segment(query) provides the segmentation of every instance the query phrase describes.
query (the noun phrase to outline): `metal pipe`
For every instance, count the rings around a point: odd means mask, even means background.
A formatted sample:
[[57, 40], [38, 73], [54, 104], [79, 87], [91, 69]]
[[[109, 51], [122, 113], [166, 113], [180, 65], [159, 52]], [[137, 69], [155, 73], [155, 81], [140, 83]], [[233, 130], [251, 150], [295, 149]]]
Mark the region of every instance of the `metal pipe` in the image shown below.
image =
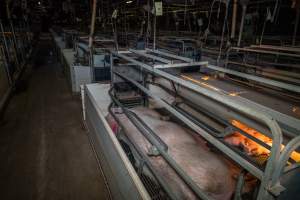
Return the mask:
[[236, 189], [235, 191], [234, 200], [242, 200], [242, 195], [241, 195], [245, 180], [244, 179], [245, 173], [246, 172], [242, 171], [239, 176], [237, 183]]
[[[148, 158], [142, 151], [138, 146], [133, 140], [129, 138], [129, 136], [125, 134], [125, 136], [131, 144], [142, 159], [142, 161], [146, 164], [150, 171], [159, 183], [163, 188], [167, 194], [172, 200], [176, 200], [178, 199], [172, 191], [171, 189], [166, 182], [162, 177], [162, 176], [158, 174], [151, 164], [151, 163]], [[116, 116], [112, 110], [112, 104], [110, 104], [109, 108], [109, 112], [111, 115], [117, 122], [125, 132], [126, 132], [124, 127], [120, 121]], [[120, 107], [123, 111], [124, 108], [121, 104]], [[130, 123], [136, 124], [129, 118], [128, 119], [132, 122]], [[125, 112], [123, 113], [127, 116], [125, 113]], [[116, 103], [115, 101], [114, 103]]]
[[[279, 188], [283, 187], [280, 184], [280, 177], [283, 172], [287, 162], [292, 152], [296, 150], [300, 145], [300, 136], [293, 138], [288, 144], [287, 144], [283, 150], [279, 159], [279, 163], [276, 167], [274, 171], [274, 173], [272, 177], [272, 182], [270, 185], [270, 189], [275, 188]], [[280, 189], [275, 195], [279, 195], [281, 191]]]
[[149, 48], [149, 38], [150, 24], [150, 9], [151, 11], [150, 6], [150, 0], [147, 0], [147, 9], [148, 7], [147, 14], [147, 22], [146, 37], [146, 47]]
[[94, 82], [95, 79], [94, 74], [94, 60], [93, 56], [94, 52], [93, 49], [95, 26], [96, 16], [97, 0], [93, 0], [92, 14], [91, 23], [90, 31], [89, 42], [90, 58], [90, 70], [92, 82]]
[[218, 64], [221, 58], [223, 45], [224, 40], [224, 36], [226, 28], [227, 20], [229, 11], [228, 10], [230, 2], [230, 0], [228, 0], [225, 2], [226, 8], [225, 15], [224, 19], [222, 32], [221, 41], [219, 49], [219, 53], [218, 55], [217, 62]]
[[85, 88], [84, 87], [86, 86], [81, 85], [80, 87], [81, 93], [82, 107], [83, 121], [86, 121], [86, 111], [85, 96]]
[[233, 39], [235, 37], [236, 25], [237, 9], [237, 5], [238, 7], [237, 2], [239, 0], [234, 0], [233, 7], [232, 21], [231, 34], [231, 38]]
[[126, 112], [127, 116], [129, 114], [133, 116], [137, 119], [138, 123], [139, 123], [143, 126], [146, 131], [146, 132], [143, 131], [142, 133], [146, 139], [147, 137], [148, 141], [150, 136], [151, 136], [157, 140], [158, 144], [165, 150], [163, 151], [168, 151], [169, 147], [168, 146], [153, 130], [141, 119], [133, 112], [125, 108], [123, 108], [122, 104], [112, 93], [112, 89], [110, 89], [109, 94], [110, 98], [120, 107], [121, 107], [125, 114]]
[[[200, 199], [205, 200], [210, 200], [209, 196], [198, 187], [191, 177], [186, 174], [186, 173], [177, 163], [162, 147], [158, 142], [152, 135], [148, 135], [147, 139], [151, 142], [150, 143], [154, 145], [157, 149], [161, 155], [175, 171], [182, 179], [192, 190]], [[153, 98], [154, 96], [148, 92], [147, 93], [148, 90], [140, 84], [125, 76], [118, 72], [114, 71], [115, 74], [119, 76], [119, 77], [128, 81], [132, 83], [140, 89], [145, 93]], [[156, 97], [153, 99], [157, 100], [158, 98]], [[160, 102], [164, 102], [160, 99]]]
[[243, 48], [235, 47], [231, 47], [230, 50], [235, 50], [240, 51], [251, 52], [256, 53], [269, 54], [276, 56], [284, 56], [291, 57], [300, 58], [300, 54], [294, 54], [281, 52], [277, 52], [268, 50], [265, 50], [255, 49], [247, 47]]
[[[148, 133], [150, 133], [151, 136], [156, 139], [158, 143], [161, 147], [163, 150], [167, 152], [168, 151], [168, 147], [166, 143], [149, 127], [146, 123], [133, 112], [131, 111], [129, 111], [127, 112], [134, 116], [137, 120], [145, 129]], [[148, 138], [147, 134], [144, 134], [145, 137]]]
[[154, 50], [146, 48], [147, 51], [150, 51], [156, 54], [158, 54], [172, 58], [187, 62], [193, 62], [193, 60], [189, 58], [184, 57], [172, 54], [158, 50]]
[[199, 111], [199, 106], [198, 109], [196, 105], [192, 105], [194, 103], [188, 102], [188, 100], [183, 97], [179, 96], [185, 100], [183, 101], [187, 101], [187, 105], [190, 106], [195, 110], [199, 112], [202, 112], [209, 117], [221, 123], [232, 130], [231, 133], [225, 132], [227, 131], [222, 132], [218, 132], [211, 130], [204, 125], [200, 124], [199, 122], [195, 120], [190, 116], [179, 110], [185, 110], [177, 107], [175, 107], [176, 110], [180, 112], [195, 123], [200, 127], [202, 128], [213, 135], [213, 136], [218, 137], [220, 138], [225, 137], [233, 133], [234, 132], [238, 132], [246, 137], [247, 137], [255, 142], [260, 145], [269, 150], [272, 149], [270, 148], [272, 147], [253, 136], [238, 128], [234, 126], [230, 123], [209, 112], [208, 110], [205, 110], [205, 108], [201, 108], [201, 111]]
[[289, 77], [297, 79], [300, 79], [300, 75], [299, 73], [295, 73], [290, 71], [277, 69], [271, 68], [272, 67], [268, 68], [267, 66], [259, 66], [255, 64], [251, 64], [243, 62], [228, 61], [227, 64], [237, 65], [240, 66], [245, 67], [245, 69], [249, 68], [253, 68], [262, 72], [265, 72], [282, 76]]
[[155, 0], [153, 0], [154, 14], [154, 28], [153, 35], [154, 33], [153, 38], [153, 50], [157, 49], [156, 48], [156, 28], [157, 30], [156, 25], [157, 27], [156, 22], [156, 9]]
[[172, 62], [172, 60], [170, 60], [160, 57], [149, 54], [147, 54], [147, 51], [139, 50], [129, 49], [129, 51], [138, 55], [153, 59], [154, 60], [164, 63], [166, 63], [171, 64]]
[[115, 71], [113, 72], [126, 80], [130, 82], [142, 91], [152, 98], [159, 104], [165, 108], [171, 113], [197, 133], [213, 145], [217, 147], [219, 149], [236, 162], [246, 169], [256, 177], [261, 180], [263, 179], [263, 172], [255, 166], [247, 161], [239, 155], [237, 154], [231, 149], [218, 140], [213, 136], [208, 133], [203, 129], [198, 126], [175, 109], [164, 101], [158, 97], [154, 95], [147, 89], [137, 82], [127, 77], [122, 74]]
[[247, 5], [243, 5], [242, 8], [242, 17], [240, 27], [239, 36], [237, 46], [240, 47], [242, 37], [244, 26], [245, 17], [247, 9]]
[[226, 73], [240, 77], [255, 81], [272, 86], [273, 86], [291, 91], [295, 92], [300, 93], [300, 86], [298, 86], [277, 81], [270, 79], [268, 79], [251, 75], [233, 70], [226, 69], [222, 67], [219, 67], [211, 65], [204, 66], [210, 69], [211, 69], [225, 73]]
[[[179, 85], [177, 85], [177, 93], [184, 97], [188, 99], [199, 107], [203, 107], [207, 110], [211, 110], [215, 114], [219, 116], [223, 119], [227, 119], [229, 121], [232, 119], [236, 119], [251, 127], [260, 132], [271, 138], [272, 136], [270, 130], [255, 121], [235, 110], [229, 109], [221, 102], [216, 102], [212, 99], [207, 97], [203, 94], [194, 92], [187, 88]], [[278, 122], [283, 130], [285, 135], [291, 138], [298, 136], [299, 130], [300, 132], [299, 120], [259, 104], [239, 96], [232, 97], [222, 90], [216, 91], [215, 92], [221, 95], [227, 96], [229, 98], [234, 102], [238, 101], [244, 105], [255, 110], [258, 110], [271, 116]], [[170, 90], [173, 89], [171, 84], [163, 78], [159, 78], [157, 82]]]
[[261, 46], [262, 43], [265, 30], [266, 24], [268, 20], [268, 14], [267, 12], [266, 19], [264, 21], [263, 27], [260, 39], [259, 43]]
[[[261, 171], [246, 163], [244, 159], [238, 156], [233, 152], [222, 144], [218, 144], [219, 148], [225, 153], [232, 158], [235, 158], [237, 163], [242, 163], [244, 167], [250, 171], [258, 177], [262, 178], [262, 181], [258, 196], [261, 199], [265, 197], [271, 195], [265, 191], [265, 186], [267, 186], [269, 182], [274, 171], [274, 166], [276, 166], [278, 162], [280, 155], [280, 150], [282, 142], [282, 133], [280, 128], [277, 122], [270, 116], [266, 114], [252, 109], [239, 102], [233, 101], [224, 95], [219, 95], [216, 93], [207, 89], [194, 84], [191, 84], [188, 82], [169, 74], [169, 73], [156, 69], [154, 69], [150, 66], [138, 61], [131, 58], [127, 56], [116, 53], [113, 54], [128, 61], [136, 64], [153, 73], [157, 75], [173, 81], [183, 86], [192, 90], [192, 91], [199, 92], [210, 98], [211, 98], [234, 109], [239, 111], [264, 123], [268, 126], [272, 134], [273, 144], [270, 156], [265, 169], [265, 173], [261, 174]], [[193, 123], [185, 119], [187, 118], [182, 118], [185, 122], [187, 124], [199, 131], [203, 131], [201, 135], [206, 137], [207, 141], [214, 143], [215, 139], [211, 138], [212, 136], [208, 134]], [[161, 104], [167, 106], [165, 102], [162, 101]], [[173, 110], [174, 113], [178, 114], [179, 113]]]

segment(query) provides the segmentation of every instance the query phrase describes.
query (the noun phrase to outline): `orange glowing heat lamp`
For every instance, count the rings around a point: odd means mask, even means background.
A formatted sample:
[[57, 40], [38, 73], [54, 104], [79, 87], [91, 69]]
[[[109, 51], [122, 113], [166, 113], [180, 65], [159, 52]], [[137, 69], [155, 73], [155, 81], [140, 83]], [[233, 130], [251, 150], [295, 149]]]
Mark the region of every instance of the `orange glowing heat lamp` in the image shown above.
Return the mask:
[[210, 77], [208, 76], [203, 76], [201, 79], [206, 81], [210, 79]]
[[[269, 145], [270, 146], [272, 146], [272, 139], [257, 131], [240, 122], [236, 120], [232, 120], [231, 123], [234, 126], [249, 134], [255, 137], [261, 141]], [[249, 148], [252, 148], [253, 152], [254, 150], [256, 154], [269, 154], [270, 152], [269, 150], [253, 141], [249, 139], [248, 138], [247, 144]], [[295, 162], [299, 162], [300, 160], [300, 153], [299, 153], [295, 151], [290, 155], [290, 158], [294, 160]], [[246, 137], [238, 133], [239, 137], [244, 139]], [[282, 145], [281, 148], [281, 150], [286, 146]]]
[[[191, 81], [207, 88], [217, 91], [219, 91], [219, 89], [209, 84], [195, 79], [189, 76], [183, 75], [181, 75], [181, 77], [187, 80]], [[205, 80], [204, 78], [203, 80]]]

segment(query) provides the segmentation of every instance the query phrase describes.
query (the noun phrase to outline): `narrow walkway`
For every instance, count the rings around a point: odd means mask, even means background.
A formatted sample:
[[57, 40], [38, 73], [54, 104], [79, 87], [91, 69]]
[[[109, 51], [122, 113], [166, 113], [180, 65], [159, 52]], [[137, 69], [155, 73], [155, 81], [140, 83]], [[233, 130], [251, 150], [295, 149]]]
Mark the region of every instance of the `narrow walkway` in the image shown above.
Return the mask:
[[95, 157], [88, 139], [87, 133], [82, 124], [80, 102], [77, 97], [72, 96], [67, 82], [62, 73], [58, 63], [55, 63], [54, 58], [50, 56], [51, 48], [50, 41], [41, 41], [39, 47], [39, 51], [32, 68], [27, 70], [25, 77], [28, 81], [28, 89], [14, 96], [0, 124], [0, 199], [7, 200], [92, 200], [104, 200], [108, 199], [108, 194]]

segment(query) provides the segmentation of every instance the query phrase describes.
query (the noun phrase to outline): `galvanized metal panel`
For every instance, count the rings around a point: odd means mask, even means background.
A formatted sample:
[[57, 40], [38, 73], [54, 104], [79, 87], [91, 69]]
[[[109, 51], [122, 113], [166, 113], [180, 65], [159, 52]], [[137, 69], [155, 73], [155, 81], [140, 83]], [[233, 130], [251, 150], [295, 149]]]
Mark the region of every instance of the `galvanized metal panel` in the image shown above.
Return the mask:
[[[92, 139], [95, 150], [99, 159], [110, 188], [113, 198], [117, 200], [121, 199], [124, 200], [133, 200], [150, 199], [148, 194], [130, 162], [126, 156], [116, 137], [110, 128], [103, 115], [99, 103], [95, 100], [98, 99], [94, 97], [95, 93], [87, 89], [90, 86], [87, 86], [85, 92], [86, 90], [85, 100], [86, 118], [86, 122], [88, 126], [89, 130], [89, 135]], [[104, 95], [103, 91], [99, 91], [98, 95]]]

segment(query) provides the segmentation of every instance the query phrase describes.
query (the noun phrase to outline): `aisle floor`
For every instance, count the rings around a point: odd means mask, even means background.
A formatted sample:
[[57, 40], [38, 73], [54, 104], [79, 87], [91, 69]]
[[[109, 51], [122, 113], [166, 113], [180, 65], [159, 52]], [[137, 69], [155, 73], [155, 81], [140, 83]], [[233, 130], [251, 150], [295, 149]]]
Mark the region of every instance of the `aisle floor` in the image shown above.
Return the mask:
[[106, 188], [104, 179], [102, 175], [88, 138], [88, 134], [83, 125], [81, 113], [81, 106], [79, 98], [71, 94], [70, 89], [64, 76], [61, 69], [60, 64], [56, 62], [51, 52], [51, 46], [49, 41], [41, 41], [38, 47], [38, 54], [33, 58], [34, 64], [24, 73], [24, 79], [27, 80], [28, 86], [26, 90], [15, 95], [11, 101], [0, 124], [0, 199], [9, 200], [15, 199], [18, 200], [70, 200], [107, 200], [109, 196]]

